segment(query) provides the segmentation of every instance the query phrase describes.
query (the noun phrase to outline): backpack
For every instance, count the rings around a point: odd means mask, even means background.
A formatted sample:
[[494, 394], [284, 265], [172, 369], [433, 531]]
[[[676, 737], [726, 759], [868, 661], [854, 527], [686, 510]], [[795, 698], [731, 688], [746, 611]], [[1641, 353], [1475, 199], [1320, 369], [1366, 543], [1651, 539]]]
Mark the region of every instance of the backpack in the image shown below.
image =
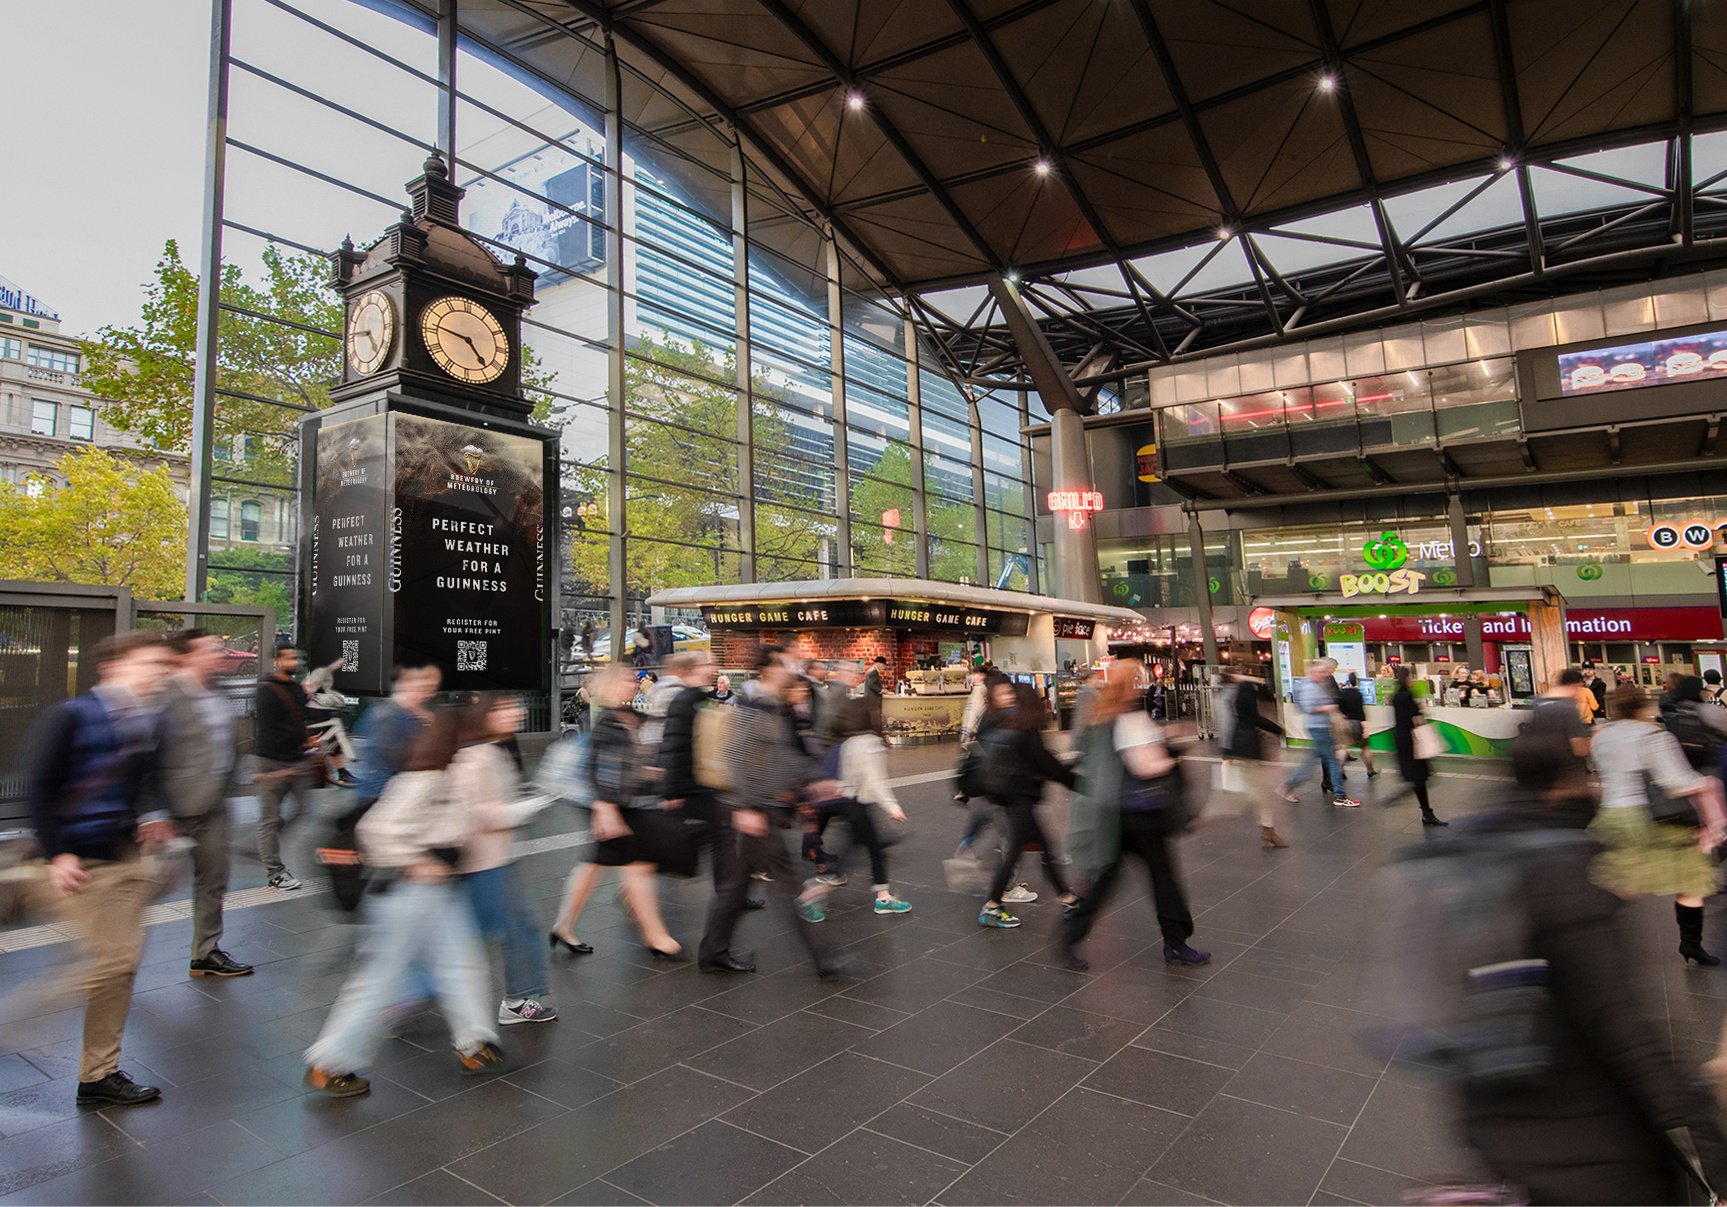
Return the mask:
[[1516, 832], [1469, 831], [1403, 849], [1382, 874], [1387, 891], [1375, 898], [1389, 903], [1378, 930], [1380, 951], [1372, 964], [1379, 1000], [1374, 1006], [1388, 1021], [1384, 1041], [1403, 1057], [1445, 1069], [1466, 1089], [1503, 1091], [1541, 1083], [1551, 1066], [1554, 1018], [1547, 962], [1534, 957], [1524, 886], [1529, 869], [1561, 847], [1593, 844], [1587, 833], [1572, 829]]
[[977, 779], [983, 795], [998, 804], [1014, 799], [1023, 784], [1024, 774], [1018, 749], [1019, 731], [1003, 726], [995, 726], [983, 732], [975, 745], [980, 752]]
[[703, 787], [715, 791], [730, 791], [734, 785], [733, 769], [729, 756], [731, 726], [735, 719], [734, 707], [705, 703], [695, 711], [693, 729], [693, 764], [695, 780]]
[[1667, 729], [1677, 740], [1690, 765], [1695, 770], [1712, 773], [1717, 761], [1717, 748], [1722, 745], [1721, 738], [1707, 727], [1698, 711], [1701, 705], [1688, 702], [1675, 705], [1663, 717]]

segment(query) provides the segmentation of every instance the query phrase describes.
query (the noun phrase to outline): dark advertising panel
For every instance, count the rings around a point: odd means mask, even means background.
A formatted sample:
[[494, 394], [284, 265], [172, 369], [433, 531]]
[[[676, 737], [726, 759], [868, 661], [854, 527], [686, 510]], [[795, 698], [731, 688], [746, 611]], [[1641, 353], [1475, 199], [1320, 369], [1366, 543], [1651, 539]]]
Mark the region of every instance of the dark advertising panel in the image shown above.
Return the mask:
[[1053, 618], [1054, 638], [1059, 639], [1089, 640], [1094, 635], [1095, 621], [1059, 616]]
[[443, 668], [446, 690], [543, 690], [547, 683], [549, 623], [545, 574], [543, 445], [536, 440], [398, 412], [390, 416], [396, 485], [390, 521], [389, 590], [398, 658], [427, 658]]
[[328, 666], [341, 659], [333, 684], [342, 692], [371, 694], [388, 690], [392, 653], [385, 621], [386, 537], [391, 481], [387, 451], [387, 419], [382, 415], [323, 427], [317, 434], [315, 503], [309, 531], [310, 555], [311, 626], [309, 656], [313, 666]]
[[705, 625], [712, 630], [806, 629], [883, 627], [897, 629], [1020, 636], [1026, 634], [1028, 617], [1023, 613], [905, 600], [849, 600], [840, 599], [798, 603], [767, 603], [703, 608]]

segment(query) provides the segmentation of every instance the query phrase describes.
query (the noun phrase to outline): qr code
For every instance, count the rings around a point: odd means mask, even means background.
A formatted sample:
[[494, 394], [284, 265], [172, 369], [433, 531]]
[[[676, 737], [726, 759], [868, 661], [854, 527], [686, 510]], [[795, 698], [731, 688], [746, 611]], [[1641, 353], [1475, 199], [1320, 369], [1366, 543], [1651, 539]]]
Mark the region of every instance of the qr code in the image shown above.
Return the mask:
[[457, 671], [485, 671], [487, 667], [487, 641], [482, 640], [472, 641], [459, 641], [457, 643]]
[[343, 669], [349, 673], [357, 673], [360, 668], [359, 643], [357, 639], [352, 640], [344, 639], [342, 643], [342, 653]]

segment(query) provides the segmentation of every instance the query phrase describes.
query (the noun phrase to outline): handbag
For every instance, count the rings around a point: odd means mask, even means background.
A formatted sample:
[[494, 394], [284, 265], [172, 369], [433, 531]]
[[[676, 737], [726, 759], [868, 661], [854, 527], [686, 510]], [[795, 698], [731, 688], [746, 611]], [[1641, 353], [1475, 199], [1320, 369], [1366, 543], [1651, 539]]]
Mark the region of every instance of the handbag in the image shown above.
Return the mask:
[[1641, 772], [1645, 797], [1650, 815], [1657, 824], [1695, 829], [1701, 824], [1697, 811], [1689, 796], [1676, 796], [1668, 793], [1655, 779], [1647, 769]]
[[1226, 759], [1217, 765], [1217, 775], [1215, 786], [1218, 791], [1229, 794], [1240, 794], [1247, 791], [1247, 779], [1245, 771], [1239, 763], [1233, 760]]
[[1428, 761], [1444, 755], [1448, 748], [1444, 736], [1430, 724], [1415, 726], [1412, 733], [1413, 745], [1413, 756], [1416, 761]]

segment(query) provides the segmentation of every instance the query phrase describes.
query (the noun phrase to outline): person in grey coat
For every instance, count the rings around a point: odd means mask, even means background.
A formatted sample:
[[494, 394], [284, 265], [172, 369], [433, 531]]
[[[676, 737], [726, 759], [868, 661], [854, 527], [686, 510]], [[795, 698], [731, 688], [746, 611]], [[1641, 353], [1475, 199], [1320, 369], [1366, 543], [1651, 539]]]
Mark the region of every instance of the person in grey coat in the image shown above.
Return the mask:
[[197, 627], [175, 632], [169, 643], [177, 664], [163, 695], [161, 741], [153, 786], [163, 809], [170, 814], [180, 835], [192, 843], [193, 936], [189, 971], [192, 976], [236, 977], [251, 974], [254, 967], [237, 961], [219, 947], [223, 926], [223, 900], [228, 887], [230, 860], [230, 820], [227, 801], [235, 792], [238, 757], [235, 707], [216, 689], [216, 678], [226, 659], [223, 640]]

